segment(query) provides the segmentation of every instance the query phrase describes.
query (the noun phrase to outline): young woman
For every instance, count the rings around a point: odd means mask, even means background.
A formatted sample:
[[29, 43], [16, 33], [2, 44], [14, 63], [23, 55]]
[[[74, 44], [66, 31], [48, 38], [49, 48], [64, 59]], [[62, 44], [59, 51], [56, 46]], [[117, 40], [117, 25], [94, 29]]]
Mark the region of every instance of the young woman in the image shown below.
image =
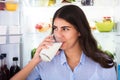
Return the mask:
[[99, 49], [98, 48], [97, 43], [92, 34], [91, 33], [90, 27], [87, 20], [85, 15], [83, 11], [77, 6], [73, 5], [65, 5], [57, 10], [54, 15], [52, 25], [52, 34], [54, 34], [60, 41], [61, 39], [62, 44], [60, 53], [53, 58], [52, 61], [48, 62], [43, 62], [39, 56], [39, 54], [43, 48], [49, 48], [46, 46], [52, 46], [52, 42], [54, 41], [51, 36], [46, 37], [43, 42], [39, 45], [33, 58], [21, 71], [12, 78], [10, 79], [13, 80], [116, 80], [116, 73], [114, 63], [111, 57]]

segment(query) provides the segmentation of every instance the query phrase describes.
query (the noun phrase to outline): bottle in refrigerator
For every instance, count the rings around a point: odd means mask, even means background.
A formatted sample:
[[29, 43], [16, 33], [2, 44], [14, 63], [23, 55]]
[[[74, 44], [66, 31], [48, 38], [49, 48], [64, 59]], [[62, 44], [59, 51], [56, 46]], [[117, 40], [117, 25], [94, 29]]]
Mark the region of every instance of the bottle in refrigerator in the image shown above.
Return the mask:
[[0, 57], [0, 80], [7, 80], [7, 76], [4, 71], [3, 62], [3, 58], [4, 58], [1, 54]]
[[2, 67], [1, 64], [2, 60], [2, 56], [0, 54], [0, 80], [3, 80], [3, 73], [1, 67]]
[[10, 76], [10, 74], [9, 70], [7, 66], [6, 59], [7, 54], [5, 53], [0, 54], [4, 57], [3, 60], [3, 72], [6, 72], [4, 73], [8, 76], [6, 76], [7, 80], [9, 80]]
[[16, 73], [20, 71], [20, 68], [18, 64], [18, 57], [13, 57], [13, 64], [10, 68], [10, 78], [13, 77]]

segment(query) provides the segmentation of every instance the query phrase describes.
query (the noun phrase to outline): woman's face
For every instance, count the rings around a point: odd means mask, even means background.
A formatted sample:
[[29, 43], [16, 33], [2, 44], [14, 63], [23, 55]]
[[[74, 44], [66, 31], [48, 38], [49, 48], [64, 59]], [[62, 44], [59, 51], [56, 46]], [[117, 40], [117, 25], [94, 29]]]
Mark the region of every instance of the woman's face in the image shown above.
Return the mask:
[[56, 18], [54, 21], [53, 28], [54, 29], [53, 33], [58, 39], [58, 40], [62, 41], [63, 45], [62, 45], [61, 49], [66, 50], [71, 49], [79, 45], [78, 37], [80, 36], [80, 33], [76, 31], [76, 30], [73, 25], [64, 20], [65, 19], [60, 18]]

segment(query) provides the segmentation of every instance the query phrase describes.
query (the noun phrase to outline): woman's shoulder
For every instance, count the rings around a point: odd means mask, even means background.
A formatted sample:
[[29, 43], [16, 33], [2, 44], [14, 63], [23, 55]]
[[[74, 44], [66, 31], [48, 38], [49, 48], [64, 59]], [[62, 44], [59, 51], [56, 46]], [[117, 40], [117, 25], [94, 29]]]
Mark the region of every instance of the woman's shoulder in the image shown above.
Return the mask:
[[85, 57], [85, 63], [89, 64], [87, 65], [92, 65], [96, 66], [96, 70], [97, 68], [99, 72], [100, 71], [101, 73], [101, 71], [104, 72], [111, 72], [115, 71], [115, 66], [114, 66], [110, 68], [106, 68], [102, 67], [99, 63], [86, 56]]

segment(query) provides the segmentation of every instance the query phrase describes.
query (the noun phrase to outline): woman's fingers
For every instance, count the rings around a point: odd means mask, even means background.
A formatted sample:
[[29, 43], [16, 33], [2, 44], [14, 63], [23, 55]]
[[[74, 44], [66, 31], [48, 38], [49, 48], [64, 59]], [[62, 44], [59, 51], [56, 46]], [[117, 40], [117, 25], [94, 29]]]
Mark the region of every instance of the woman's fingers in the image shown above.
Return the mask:
[[54, 40], [51, 35], [49, 36], [47, 36], [38, 47], [36, 51], [37, 53], [41, 53], [39, 52], [43, 49], [50, 48], [47, 46], [52, 46], [53, 42], [54, 42]]

